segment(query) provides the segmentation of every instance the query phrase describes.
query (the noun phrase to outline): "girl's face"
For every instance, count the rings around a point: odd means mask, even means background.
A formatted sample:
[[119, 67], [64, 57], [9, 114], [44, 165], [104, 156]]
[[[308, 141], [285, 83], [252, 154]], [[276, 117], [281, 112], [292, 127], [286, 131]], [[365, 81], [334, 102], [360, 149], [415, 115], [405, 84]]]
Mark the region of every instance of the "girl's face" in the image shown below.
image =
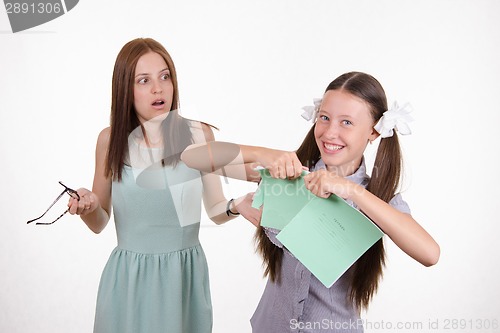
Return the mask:
[[134, 105], [139, 121], [143, 123], [161, 115], [168, 113], [171, 108], [173, 96], [173, 84], [170, 75], [169, 69], [164, 59], [158, 53], [150, 52], [141, 56], [136, 65], [134, 81]]
[[321, 153], [321, 156], [329, 171], [334, 171], [341, 176], [345, 177], [355, 172], [359, 166], [365, 149], [368, 142], [377, 138], [378, 134], [373, 128], [374, 123], [369, 106], [365, 101], [343, 90], [329, 90], [324, 94], [320, 108], [314, 132], [317, 145]]

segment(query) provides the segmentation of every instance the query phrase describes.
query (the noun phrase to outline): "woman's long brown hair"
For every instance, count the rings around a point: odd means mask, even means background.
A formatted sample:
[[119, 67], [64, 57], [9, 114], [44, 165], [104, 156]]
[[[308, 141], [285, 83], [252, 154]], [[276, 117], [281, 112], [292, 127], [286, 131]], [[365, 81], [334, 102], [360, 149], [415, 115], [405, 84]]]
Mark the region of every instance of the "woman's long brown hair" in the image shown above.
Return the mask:
[[[377, 152], [371, 177], [366, 189], [387, 203], [394, 197], [399, 185], [402, 166], [402, 159], [400, 147], [397, 135], [395, 134], [391, 137], [381, 139]], [[377, 290], [385, 262], [385, 252], [382, 238], [359, 258], [353, 268], [353, 275], [350, 286], [349, 297], [358, 310], [367, 309], [370, 301]], [[387, 109], [387, 101], [385, 93], [379, 82], [373, 77], [367, 74], [359, 72], [351, 72], [342, 75], [329, 84], [326, 90], [343, 90], [364, 100], [369, 106], [375, 124]], [[264, 274], [269, 276], [270, 280], [279, 283], [279, 279], [283, 250], [272, 243], [266, 235], [263, 228], [259, 227], [255, 236], [258, 251], [263, 257], [265, 270]], [[321, 157], [320, 152], [315, 140], [314, 133], [315, 124], [313, 126], [296, 152], [299, 159], [304, 166], [311, 167], [315, 165]]]
[[171, 57], [165, 48], [152, 38], [139, 38], [131, 41], [123, 46], [116, 59], [112, 79], [112, 96], [110, 126], [111, 130], [105, 171], [107, 175], [112, 175], [114, 180], [121, 180], [122, 171], [128, 152], [128, 136], [133, 130], [141, 125], [137, 117], [134, 105], [134, 79], [136, 66], [140, 57], [149, 52], [154, 52], [160, 55], [165, 61], [169, 69], [173, 86], [172, 106], [167, 118], [162, 122], [163, 141], [165, 145], [163, 164], [175, 166], [180, 159], [180, 154], [192, 141], [192, 136], [189, 127], [188, 121], [180, 116], [177, 111], [179, 107], [179, 97], [176, 70]]

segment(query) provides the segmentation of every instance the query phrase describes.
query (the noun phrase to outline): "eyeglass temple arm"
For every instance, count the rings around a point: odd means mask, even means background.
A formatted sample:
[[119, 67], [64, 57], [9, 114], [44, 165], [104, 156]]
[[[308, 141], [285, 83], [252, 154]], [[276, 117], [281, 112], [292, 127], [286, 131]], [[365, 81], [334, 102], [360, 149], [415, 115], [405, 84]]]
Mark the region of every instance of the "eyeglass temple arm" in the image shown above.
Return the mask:
[[66, 194], [66, 188], [54, 201], [48, 208], [41, 216], [34, 219], [28, 221], [27, 224], [31, 223], [42, 218], [50, 209], [64, 194], [65, 192]]
[[51, 225], [58, 221], [60, 219], [67, 213], [69, 212], [69, 208], [57, 218], [54, 221], [46, 223], [41, 222], [37, 222], [36, 225]]

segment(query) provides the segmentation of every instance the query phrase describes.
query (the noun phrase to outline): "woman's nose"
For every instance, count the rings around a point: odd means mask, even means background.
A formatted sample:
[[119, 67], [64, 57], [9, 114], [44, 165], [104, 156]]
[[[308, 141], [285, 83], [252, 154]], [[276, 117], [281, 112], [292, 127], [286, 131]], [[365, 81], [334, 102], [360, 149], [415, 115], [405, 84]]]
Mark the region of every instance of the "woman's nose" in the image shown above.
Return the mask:
[[162, 88], [160, 84], [160, 83], [155, 81], [153, 84], [152, 91], [153, 94], [157, 94], [162, 92]]

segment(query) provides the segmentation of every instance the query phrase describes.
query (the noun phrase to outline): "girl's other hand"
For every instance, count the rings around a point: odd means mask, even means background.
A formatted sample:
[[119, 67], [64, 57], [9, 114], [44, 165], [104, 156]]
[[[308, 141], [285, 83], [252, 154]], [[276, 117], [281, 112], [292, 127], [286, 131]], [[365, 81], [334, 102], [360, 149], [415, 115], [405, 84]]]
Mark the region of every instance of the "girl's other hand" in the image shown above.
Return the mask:
[[333, 172], [323, 169], [307, 174], [309, 175], [304, 176], [305, 187], [318, 197], [327, 198], [332, 194], [335, 194], [340, 197], [347, 200], [352, 198], [356, 191], [364, 189], [356, 184], [340, 176]]
[[94, 211], [98, 207], [99, 201], [97, 195], [85, 188], [81, 188], [76, 191], [80, 197], [79, 201], [71, 197], [68, 203], [69, 213], [73, 215], [86, 215]]

